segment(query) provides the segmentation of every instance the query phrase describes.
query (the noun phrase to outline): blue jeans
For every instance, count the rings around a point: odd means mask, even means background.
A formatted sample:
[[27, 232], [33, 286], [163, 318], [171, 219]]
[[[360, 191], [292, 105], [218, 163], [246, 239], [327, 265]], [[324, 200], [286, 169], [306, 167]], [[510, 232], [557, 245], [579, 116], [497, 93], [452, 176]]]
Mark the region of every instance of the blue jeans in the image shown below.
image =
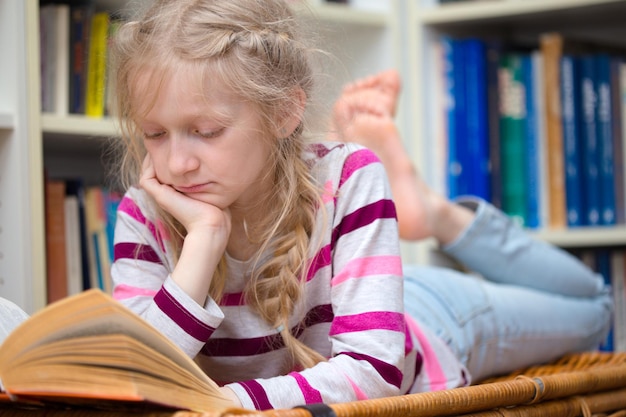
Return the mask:
[[480, 277], [448, 268], [405, 265], [405, 310], [423, 325], [429, 327], [446, 342], [469, 371], [473, 382], [489, 377], [510, 372], [519, 368], [551, 361], [567, 353], [596, 349], [608, 332], [612, 308], [610, 291], [601, 277], [565, 251], [532, 238], [496, 208], [484, 202], [477, 202], [475, 220], [453, 243], [441, 249]]

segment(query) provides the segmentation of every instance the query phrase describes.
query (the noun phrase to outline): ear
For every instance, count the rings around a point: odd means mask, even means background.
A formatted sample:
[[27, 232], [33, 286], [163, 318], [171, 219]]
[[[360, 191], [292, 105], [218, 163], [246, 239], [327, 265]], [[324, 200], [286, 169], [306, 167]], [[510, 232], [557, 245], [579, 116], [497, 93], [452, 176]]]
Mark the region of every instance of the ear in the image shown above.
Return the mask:
[[295, 108], [286, 108], [281, 113], [281, 119], [277, 126], [276, 136], [279, 138], [286, 138], [290, 136], [302, 122], [307, 99], [306, 94], [300, 87], [295, 87], [293, 90]]

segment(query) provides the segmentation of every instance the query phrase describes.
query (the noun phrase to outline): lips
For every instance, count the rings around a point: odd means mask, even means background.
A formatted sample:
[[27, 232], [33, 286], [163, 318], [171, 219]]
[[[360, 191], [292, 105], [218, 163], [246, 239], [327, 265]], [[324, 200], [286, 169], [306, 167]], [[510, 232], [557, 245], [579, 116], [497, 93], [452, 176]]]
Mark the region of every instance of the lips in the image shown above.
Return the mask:
[[195, 193], [204, 191], [204, 190], [209, 184], [210, 183], [206, 183], [204, 184], [200, 184], [188, 186], [174, 186], [175, 189], [180, 192], [185, 194], [190, 193]]

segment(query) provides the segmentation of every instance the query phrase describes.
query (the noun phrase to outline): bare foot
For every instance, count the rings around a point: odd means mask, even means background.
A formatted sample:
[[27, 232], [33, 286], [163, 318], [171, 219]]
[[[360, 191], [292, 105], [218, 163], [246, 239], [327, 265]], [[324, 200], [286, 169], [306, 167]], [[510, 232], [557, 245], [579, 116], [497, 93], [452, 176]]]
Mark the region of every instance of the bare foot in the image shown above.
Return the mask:
[[351, 123], [356, 114], [367, 113], [394, 118], [401, 86], [401, 82], [398, 72], [394, 69], [385, 71], [372, 76], [361, 79], [344, 87], [341, 95], [334, 105], [331, 126], [331, 133], [339, 137], [343, 134], [343, 130]]
[[389, 69], [367, 77], [358, 80], [346, 86], [343, 90], [343, 94], [349, 94], [372, 90], [378, 91], [389, 98], [388, 114], [395, 118], [397, 99], [400, 93], [401, 87], [401, 80], [398, 71], [394, 69]]

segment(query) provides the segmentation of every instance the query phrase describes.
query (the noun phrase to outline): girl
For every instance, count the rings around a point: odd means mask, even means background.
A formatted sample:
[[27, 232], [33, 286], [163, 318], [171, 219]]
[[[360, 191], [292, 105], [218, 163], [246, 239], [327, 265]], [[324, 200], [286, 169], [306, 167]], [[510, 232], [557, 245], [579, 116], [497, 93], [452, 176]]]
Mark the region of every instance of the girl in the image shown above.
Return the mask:
[[[412, 318], [404, 314], [402, 270], [395, 208], [383, 166], [371, 150], [349, 143], [309, 143], [308, 108], [314, 85], [308, 50], [287, 0], [157, 0], [140, 20], [124, 24], [115, 40], [116, 109], [122, 126], [125, 149], [121, 164], [127, 190], [119, 209], [115, 236], [114, 296], [173, 340], [221, 385], [236, 406], [253, 409], [285, 408], [303, 404], [342, 402], [466, 385], [471, 379], [506, 370], [537, 358], [520, 354], [531, 348], [545, 361], [567, 352], [596, 346], [608, 326], [609, 304], [600, 280], [581, 265], [552, 248], [542, 261], [555, 257], [558, 267], [555, 274], [528, 274], [514, 269], [525, 263], [518, 259], [508, 271], [494, 253], [495, 271], [507, 282], [519, 274], [533, 290], [507, 286], [508, 301], [520, 299], [513, 305], [542, 309], [520, 318], [530, 326], [552, 323], [549, 340], [543, 327], [532, 338], [519, 330], [508, 338], [505, 323], [486, 322], [507, 315], [489, 304], [490, 291], [464, 292], [476, 287], [472, 278], [440, 275], [429, 281], [435, 290], [449, 279], [458, 287], [439, 293], [411, 285]], [[484, 264], [492, 233], [499, 233], [504, 247], [509, 240], [516, 254], [534, 245], [493, 209], [481, 204], [476, 212], [452, 205], [460, 210], [443, 211], [441, 216], [423, 216], [426, 225], [437, 217], [437, 229], [447, 232], [442, 242], [460, 253], [477, 244], [478, 264]], [[470, 309], [466, 334], [438, 335], [442, 311], [452, 314], [465, 305]], [[470, 332], [480, 336], [481, 324], [496, 331], [494, 338], [472, 340]], [[483, 356], [492, 356], [495, 348], [495, 363], [485, 363]], [[505, 346], [495, 345], [501, 335]], [[542, 304], [526, 301], [531, 296]], [[537, 260], [534, 249], [529, 260]]]

